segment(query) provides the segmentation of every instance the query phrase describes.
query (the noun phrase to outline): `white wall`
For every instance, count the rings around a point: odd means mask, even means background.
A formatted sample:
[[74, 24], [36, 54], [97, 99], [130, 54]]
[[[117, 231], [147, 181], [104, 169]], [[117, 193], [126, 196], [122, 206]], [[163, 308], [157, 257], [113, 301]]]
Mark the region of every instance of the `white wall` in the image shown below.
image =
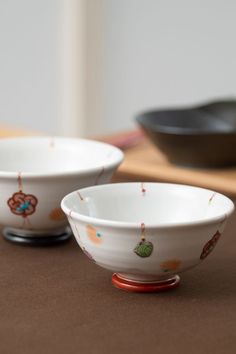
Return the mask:
[[85, 14], [84, 9], [84, 0], [0, 0], [0, 124], [9, 124], [30, 130], [41, 131], [49, 134], [72, 135], [83, 134], [83, 127], [84, 73], [84, 35], [83, 31]]
[[196, 102], [210, 98], [236, 95], [236, 76], [235, 72], [236, 54], [235, 43], [236, 23], [235, 19], [236, 2], [231, 0], [42, 0], [0, 0], [0, 123], [8, 123], [29, 129], [45, 131], [50, 134], [79, 135], [89, 135], [100, 134], [133, 127], [133, 118], [135, 113], [143, 109]]
[[99, 28], [96, 24], [93, 29], [97, 37], [103, 37], [103, 55], [97, 56], [101, 65], [100, 82], [95, 80], [96, 90], [100, 97], [100, 105], [90, 106], [90, 131], [103, 133], [132, 127], [135, 113], [144, 109], [196, 102], [217, 97], [236, 95], [236, 50], [235, 43], [236, 23], [235, 19], [236, 9], [236, 2], [232, 0], [177, 0], [107, 0], [97, 1], [91, 0], [92, 3], [99, 3], [104, 9], [102, 24]]

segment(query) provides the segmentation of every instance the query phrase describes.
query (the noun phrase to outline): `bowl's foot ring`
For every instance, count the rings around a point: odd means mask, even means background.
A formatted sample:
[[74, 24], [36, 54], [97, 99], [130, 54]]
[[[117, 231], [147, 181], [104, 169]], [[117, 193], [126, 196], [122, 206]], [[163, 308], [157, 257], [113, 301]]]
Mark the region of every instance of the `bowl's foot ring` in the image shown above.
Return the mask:
[[179, 286], [180, 280], [180, 276], [176, 275], [170, 279], [162, 281], [153, 282], [147, 283], [140, 282], [128, 280], [120, 277], [119, 276], [118, 274], [114, 273], [112, 277], [112, 283], [116, 288], [124, 290], [131, 292], [150, 293], [155, 292], [161, 292], [170, 290], [175, 288]]
[[55, 235], [51, 234], [41, 235], [29, 235], [25, 236], [17, 234], [13, 232], [9, 229], [7, 228], [3, 229], [2, 233], [5, 240], [9, 241], [9, 242], [21, 245], [37, 246], [41, 247], [48, 246], [52, 246], [64, 243], [70, 240], [72, 235], [71, 229], [69, 227], [60, 233]]

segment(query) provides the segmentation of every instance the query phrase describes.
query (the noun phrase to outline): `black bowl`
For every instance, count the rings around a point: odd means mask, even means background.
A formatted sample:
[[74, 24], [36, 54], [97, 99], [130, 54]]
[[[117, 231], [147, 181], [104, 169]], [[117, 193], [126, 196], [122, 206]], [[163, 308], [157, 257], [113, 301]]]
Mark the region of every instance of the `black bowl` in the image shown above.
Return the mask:
[[170, 162], [179, 165], [185, 166], [210, 168], [219, 167], [224, 167], [236, 165], [236, 101], [233, 100], [229, 101], [222, 101], [214, 102], [192, 108], [150, 111], [139, 114], [136, 118], [137, 121], [153, 142], [167, 157]]

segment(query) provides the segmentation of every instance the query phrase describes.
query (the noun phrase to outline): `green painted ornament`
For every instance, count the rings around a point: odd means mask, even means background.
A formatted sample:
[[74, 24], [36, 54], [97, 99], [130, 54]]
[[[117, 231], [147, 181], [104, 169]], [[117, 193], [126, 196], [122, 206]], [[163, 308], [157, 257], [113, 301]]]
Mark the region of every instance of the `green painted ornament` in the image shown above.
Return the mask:
[[139, 256], [143, 258], [148, 257], [152, 254], [153, 250], [153, 244], [151, 242], [147, 241], [144, 239], [142, 239], [137, 245], [134, 250], [135, 253]]

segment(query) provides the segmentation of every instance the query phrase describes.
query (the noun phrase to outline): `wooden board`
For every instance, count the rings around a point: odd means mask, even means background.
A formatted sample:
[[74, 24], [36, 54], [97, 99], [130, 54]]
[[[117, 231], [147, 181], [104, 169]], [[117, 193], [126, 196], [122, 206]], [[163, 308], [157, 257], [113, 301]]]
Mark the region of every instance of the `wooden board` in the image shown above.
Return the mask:
[[34, 135], [32, 134], [36, 135], [38, 133], [29, 132], [31, 131], [26, 131], [22, 129], [15, 128], [10, 126], [2, 125], [0, 125], [0, 138], [9, 137], [25, 136]]
[[212, 189], [232, 197], [236, 197], [236, 168], [216, 169], [197, 169], [180, 167], [170, 164], [164, 155], [145, 138], [136, 146], [125, 150], [125, 159], [115, 175], [114, 181], [156, 181], [176, 183], [187, 184]]

